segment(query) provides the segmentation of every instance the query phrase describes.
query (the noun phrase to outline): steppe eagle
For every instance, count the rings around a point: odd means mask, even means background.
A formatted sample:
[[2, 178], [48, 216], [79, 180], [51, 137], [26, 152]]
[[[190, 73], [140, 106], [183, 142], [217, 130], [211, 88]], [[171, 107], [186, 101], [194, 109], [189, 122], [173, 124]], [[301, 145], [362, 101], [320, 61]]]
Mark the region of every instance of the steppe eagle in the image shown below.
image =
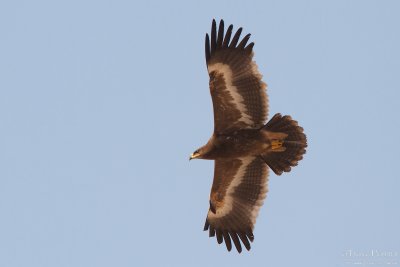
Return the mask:
[[253, 59], [253, 42], [247, 45], [250, 34], [239, 40], [243, 28], [239, 28], [234, 35], [232, 24], [224, 32], [224, 20], [220, 21], [218, 29], [215, 20], [212, 20], [211, 38], [206, 33], [205, 44], [205, 54], [214, 113], [214, 131], [208, 143], [191, 154], [190, 159], [205, 159], [214, 160], [214, 178], [209, 201], [209, 207], [205, 224], [204, 231], [209, 230], [209, 236], [216, 236], [219, 244], [225, 241], [226, 247], [230, 252], [233, 243], [239, 253], [243, 250], [241, 244], [250, 251], [250, 244], [254, 239], [253, 230], [259, 210], [262, 205], [267, 192], [268, 167], [277, 175], [287, 172], [301, 160], [307, 146], [307, 140], [302, 128], [290, 116], [274, 115], [269, 122], [265, 124], [268, 113], [268, 100], [266, 92], [267, 85], [263, 82], [257, 66]]

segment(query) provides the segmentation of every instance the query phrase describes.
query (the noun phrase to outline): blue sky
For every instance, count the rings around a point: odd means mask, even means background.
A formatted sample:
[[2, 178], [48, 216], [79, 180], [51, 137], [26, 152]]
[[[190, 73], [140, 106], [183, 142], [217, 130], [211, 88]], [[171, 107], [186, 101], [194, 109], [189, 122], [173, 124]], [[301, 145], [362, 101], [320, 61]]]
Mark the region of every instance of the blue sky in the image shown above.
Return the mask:
[[[353, 266], [360, 257], [352, 255], [347, 262], [346, 251], [365, 252], [372, 250], [400, 253], [400, 203], [398, 166], [400, 145], [399, 95], [400, 51], [399, 18], [400, 2], [394, 1], [258, 1], [251, 3], [243, 1], [150, 1], [139, 3], [131, 1], [1, 1], [0, 9], [0, 266], [229, 266]], [[204, 34], [210, 30], [213, 17], [250, 32], [255, 43], [255, 58], [269, 88], [270, 114], [280, 113], [292, 115], [306, 130], [310, 146], [303, 161], [290, 173], [278, 177], [271, 173], [267, 198], [258, 218], [252, 250], [244, 253], [228, 252], [202, 231], [207, 210], [214, 165], [209, 161], [188, 161], [189, 154], [208, 140], [213, 128], [212, 109], [204, 56]], [[378, 267], [381, 258], [369, 257]], [[384, 260], [400, 260], [400, 256], [388, 257]]]

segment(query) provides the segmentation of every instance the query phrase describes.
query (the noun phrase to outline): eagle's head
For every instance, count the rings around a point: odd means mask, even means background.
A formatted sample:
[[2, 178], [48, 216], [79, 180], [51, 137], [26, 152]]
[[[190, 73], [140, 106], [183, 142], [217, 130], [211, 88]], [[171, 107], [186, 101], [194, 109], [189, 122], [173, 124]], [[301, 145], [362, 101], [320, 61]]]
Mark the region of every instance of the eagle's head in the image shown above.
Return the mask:
[[215, 149], [215, 145], [216, 141], [214, 136], [212, 136], [205, 146], [203, 146], [194, 151], [190, 156], [189, 160], [194, 159], [214, 159], [213, 156], [215, 156], [213, 152]]
[[193, 152], [190, 156], [189, 160], [194, 159], [212, 159], [212, 152], [213, 144], [212, 142], [208, 142], [207, 144], [199, 148]]
[[195, 159], [198, 158], [202, 158], [202, 148], [200, 148], [198, 149], [191, 154], [189, 160]]

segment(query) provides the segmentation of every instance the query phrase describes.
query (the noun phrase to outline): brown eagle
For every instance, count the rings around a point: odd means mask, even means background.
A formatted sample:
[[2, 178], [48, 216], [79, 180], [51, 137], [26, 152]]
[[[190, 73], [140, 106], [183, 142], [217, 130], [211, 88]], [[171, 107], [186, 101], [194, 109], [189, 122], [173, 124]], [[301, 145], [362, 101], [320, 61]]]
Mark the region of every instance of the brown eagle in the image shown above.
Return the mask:
[[214, 178], [210, 196], [209, 207], [204, 229], [209, 231], [210, 238], [215, 235], [219, 244], [224, 241], [229, 252], [233, 243], [240, 254], [242, 250], [241, 243], [250, 251], [250, 244], [254, 239], [253, 230], [259, 210], [267, 193], [268, 167], [277, 175], [287, 172], [301, 160], [307, 146], [307, 140], [302, 128], [290, 116], [274, 115], [270, 121], [265, 124], [268, 113], [268, 101], [266, 91], [267, 85], [263, 82], [257, 66], [253, 59], [253, 42], [247, 45], [250, 33], [240, 40], [242, 28], [238, 28], [232, 39], [233, 24], [224, 32], [224, 21], [221, 20], [217, 31], [215, 19], [212, 21], [211, 38], [206, 33], [205, 44], [206, 63], [209, 75], [209, 85], [212, 98], [214, 114], [214, 132], [207, 144], [198, 149], [190, 155], [190, 159], [206, 159], [215, 161]]

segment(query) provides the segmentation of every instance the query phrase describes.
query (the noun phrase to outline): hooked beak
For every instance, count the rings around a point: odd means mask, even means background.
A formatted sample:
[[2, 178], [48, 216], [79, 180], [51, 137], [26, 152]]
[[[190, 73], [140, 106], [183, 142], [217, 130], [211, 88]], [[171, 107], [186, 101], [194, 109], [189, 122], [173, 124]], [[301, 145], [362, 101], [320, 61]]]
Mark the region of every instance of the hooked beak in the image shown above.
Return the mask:
[[200, 153], [192, 153], [190, 156], [189, 161], [193, 159], [198, 158], [200, 155]]

